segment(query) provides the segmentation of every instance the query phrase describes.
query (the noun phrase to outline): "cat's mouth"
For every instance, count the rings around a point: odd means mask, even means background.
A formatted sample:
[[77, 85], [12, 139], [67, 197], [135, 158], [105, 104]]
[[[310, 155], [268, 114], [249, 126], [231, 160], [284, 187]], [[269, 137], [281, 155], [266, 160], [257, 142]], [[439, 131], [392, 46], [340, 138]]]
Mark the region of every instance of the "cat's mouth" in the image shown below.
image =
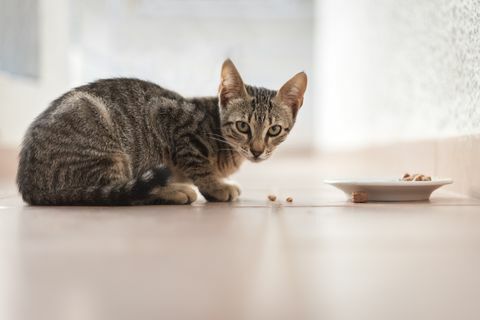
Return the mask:
[[266, 153], [256, 157], [250, 154], [244, 155], [248, 160], [252, 162], [257, 163], [267, 160], [269, 157], [271, 155]]
[[250, 154], [246, 152], [243, 152], [243, 150], [240, 150], [240, 154], [245, 158], [250, 161], [256, 163], [261, 162], [267, 159], [265, 158], [267, 157], [255, 157]]
[[254, 163], [258, 163], [268, 159], [271, 153], [270, 152], [262, 153], [261, 155], [255, 156], [245, 148], [237, 148], [238, 152], [245, 158], [250, 161]]

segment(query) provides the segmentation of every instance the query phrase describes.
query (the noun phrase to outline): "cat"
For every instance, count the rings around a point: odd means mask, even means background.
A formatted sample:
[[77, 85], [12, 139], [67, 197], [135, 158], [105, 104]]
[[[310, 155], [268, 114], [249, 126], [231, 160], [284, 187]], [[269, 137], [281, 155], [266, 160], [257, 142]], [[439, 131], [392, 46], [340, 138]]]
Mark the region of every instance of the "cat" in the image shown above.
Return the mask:
[[102, 79], [73, 89], [52, 102], [50, 106], [34, 120], [26, 133], [20, 154], [17, 184], [24, 201], [32, 205], [139, 205], [162, 204], [190, 204], [198, 198], [192, 184], [198, 187], [199, 192], [209, 201], [227, 202], [236, 200], [240, 194], [240, 188], [223, 180], [236, 171], [245, 159], [256, 162], [268, 159], [276, 147], [285, 140], [294, 125], [297, 114], [302, 105], [308, 79], [304, 72], [297, 73], [277, 91], [245, 85], [232, 60], [228, 59], [222, 64], [220, 84], [217, 97], [187, 98], [147, 81], [127, 78]]

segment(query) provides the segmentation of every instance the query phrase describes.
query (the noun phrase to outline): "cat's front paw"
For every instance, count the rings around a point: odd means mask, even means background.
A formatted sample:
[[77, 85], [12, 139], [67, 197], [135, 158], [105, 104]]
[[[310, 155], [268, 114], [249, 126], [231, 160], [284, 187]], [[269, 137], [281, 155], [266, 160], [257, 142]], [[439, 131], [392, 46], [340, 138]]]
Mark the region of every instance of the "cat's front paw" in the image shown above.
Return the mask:
[[151, 191], [151, 194], [154, 198], [154, 203], [163, 204], [173, 204], [178, 205], [189, 204], [193, 202], [197, 199], [197, 195], [195, 191], [189, 185], [181, 183], [171, 183], [166, 186], [159, 187], [155, 188]]
[[200, 191], [207, 201], [216, 202], [227, 202], [234, 201], [238, 198], [241, 193], [239, 187], [233, 184], [221, 183], [223, 184], [217, 184], [209, 186], [204, 188], [200, 188]]

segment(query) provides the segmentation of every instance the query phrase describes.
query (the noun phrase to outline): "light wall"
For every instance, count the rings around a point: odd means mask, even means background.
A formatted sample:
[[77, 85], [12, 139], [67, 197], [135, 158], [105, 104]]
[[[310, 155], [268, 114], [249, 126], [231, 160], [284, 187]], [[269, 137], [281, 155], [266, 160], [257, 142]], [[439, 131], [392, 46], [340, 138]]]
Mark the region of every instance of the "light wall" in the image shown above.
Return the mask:
[[[39, 0], [41, 10], [40, 14], [41, 32], [40, 40], [41, 56], [40, 81], [31, 80], [0, 74], [0, 145], [17, 147], [29, 123], [54, 99], [70, 88], [99, 78], [123, 76], [147, 79], [187, 96], [204, 95], [215, 95], [217, 91], [221, 64], [229, 56], [236, 64], [246, 83], [277, 89], [297, 72], [304, 70], [313, 78], [313, 0], [283, 1], [279, 2], [247, 0], [198, 0]], [[295, 129], [282, 149], [298, 149], [311, 147], [313, 143], [313, 85], [308, 92]]]
[[68, 68], [69, 17], [68, 2], [63, 0], [44, 0], [39, 2], [40, 20], [40, 74], [38, 80], [11, 75], [0, 72], [0, 146], [11, 147], [18, 147], [27, 127], [39, 113], [47, 107], [48, 103], [69, 87]]
[[318, 106], [322, 112], [317, 114], [316, 122], [320, 129], [316, 135], [318, 146], [325, 150], [351, 149], [374, 145], [391, 144], [397, 142], [447, 137], [480, 133], [480, 6], [478, 1], [392, 0], [318, 0], [316, 8], [316, 62], [317, 86], [315, 90]]

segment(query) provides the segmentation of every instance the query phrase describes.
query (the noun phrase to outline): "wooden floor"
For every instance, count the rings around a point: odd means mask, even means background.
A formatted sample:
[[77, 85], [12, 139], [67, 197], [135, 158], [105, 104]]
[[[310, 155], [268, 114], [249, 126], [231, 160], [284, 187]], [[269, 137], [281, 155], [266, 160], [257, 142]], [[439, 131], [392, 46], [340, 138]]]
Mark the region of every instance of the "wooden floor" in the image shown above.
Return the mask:
[[[334, 167], [319, 168], [316, 160], [284, 159], [257, 165], [247, 165], [236, 177], [243, 189], [241, 201], [230, 204], [211, 204], [200, 201], [191, 206], [109, 207], [28, 207], [21, 202], [12, 183], [4, 183], [0, 196], [0, 319], [32, 319], [39, 320], [100, 319], [343, 319], [361, 320], [384, 319], [480, 319], [480, 201], [441, 191], [434, 194], [430, 202], [353, 204], [345, 201], [343, 194], [320, 182], [328, 175], [335, 176]], [[272, 204], [265, 199], [270, 192], [276, 194], [281, 201]], [[284, 203], [287, 196], [293, 197], [293, 204]]]

